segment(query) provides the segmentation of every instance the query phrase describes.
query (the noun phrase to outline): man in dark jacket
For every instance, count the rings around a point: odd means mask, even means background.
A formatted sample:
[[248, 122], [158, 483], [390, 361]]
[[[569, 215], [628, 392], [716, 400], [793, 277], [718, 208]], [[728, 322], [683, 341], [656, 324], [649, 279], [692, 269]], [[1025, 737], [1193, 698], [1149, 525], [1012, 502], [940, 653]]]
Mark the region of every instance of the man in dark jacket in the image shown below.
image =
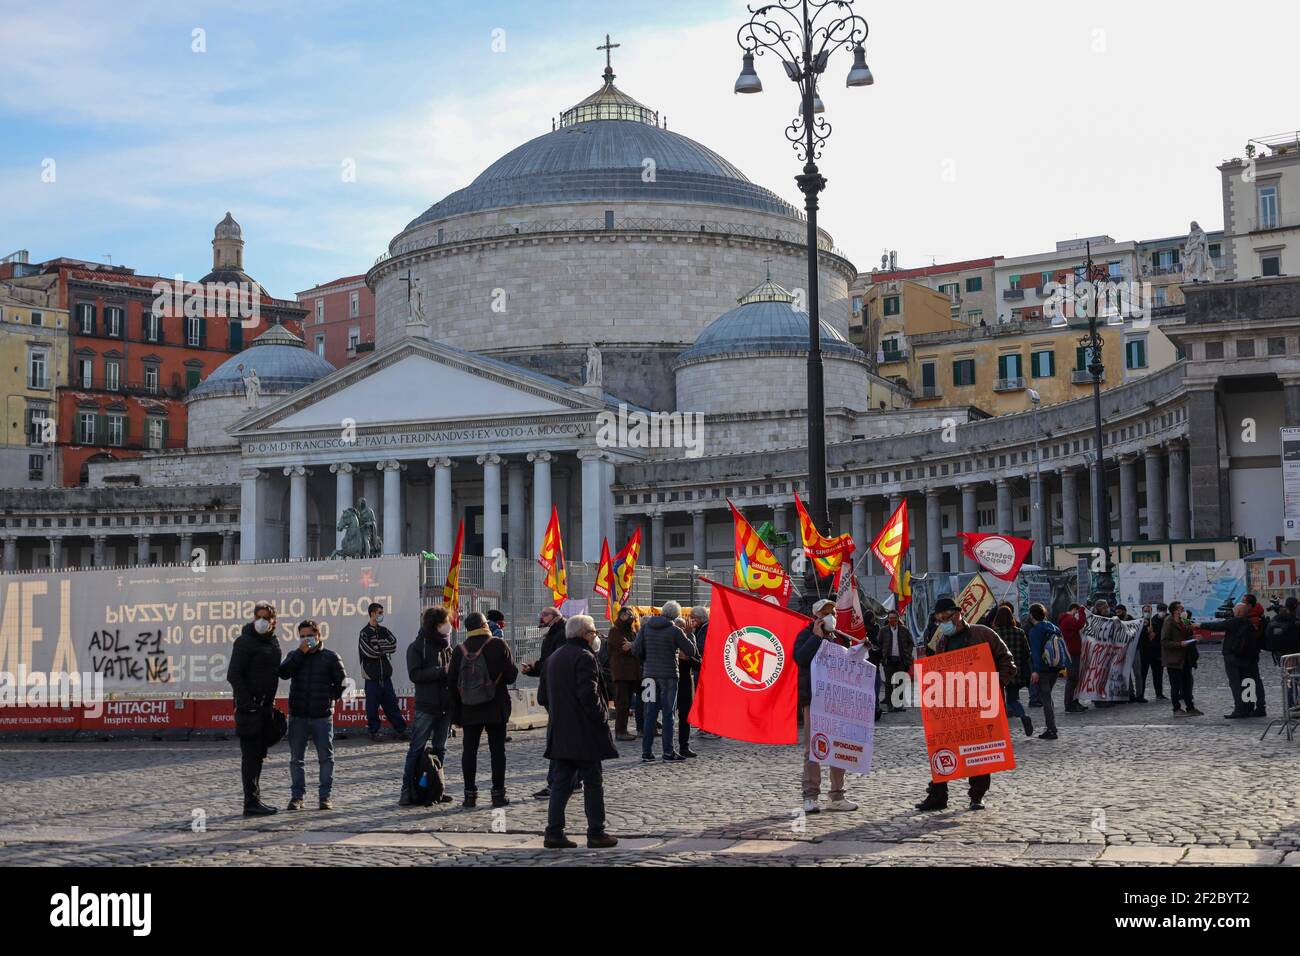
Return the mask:
[[679, 651], [692, 659], [695, 655], [695, 644], [674, 622], [682, 613], [677, 601], [667, 601], [658, 615], [644, 618], [631, 652], [643, 663], [643, 679], [654, 681], [653, 693], [645, 708], [642, 736], [642, 761], [652, 761], [656, 758], [652, 749], [656, 724], [662, 711], [662, 737], [663, 759], [668, 762], [686, 759], [674, 751], [673, 717], [676, 706], [679, 675], [678, 656]]
[[545, 755], [554, 769], [544, 846], [550, 849], [574, 848], [576, 844], [565, 836], [565, 809], [578, 777], [584, 781], [584, 807], [587, 820], [587, 847], [592, 848], [612, 848], [619, 841], [605, 831], [606, 824], [601, 761], [618, 757], [607, 723], [608, 705], [599, 676], [595, 653], [599, 648], [600, 640], [593, 619], [586, 615], [575, 615], [566, 622], [566, 642], [549, 657], [546, 668], [551, 705], [549, 712]]
[[[491, 802], [493, 807], [503, 807], [509, 804], [505, 789], [506, 752], [505, 745], [507, 724], [512, 708], [509, 688], [517, 679], [519, 671], [507, 642], [492, 635], [481, 612], [472, 612], [465, 617], [466, 640], [454, 649], [448, 676], [448, 684], [452, 700], [452, 723], [463, 727], [462, 768], [465, 792], [463, 807], [475, 807], [477, 798], [476, 773], [479, 744], [485, 733], [488, 740], [492, 781]], [[486, 665], [486, 677], [494, 689], [491, 698], [481, 703], [466, 702], [462, 697], [461, 675], [470, 663], [480, 660]]]
[[279, 669], [279, 677], [290, 680], [288, 736], [290, 751], [291, 795], [287, 810], [300, 811], [304, 808], [305, 785], [305, 753], [308, 739], [313, 740], [319, 763], [319, 810], [330, 810], [334, 760], [333, 721], [334, 702], [342, 698], [346, 677], [343, 663], [336, 653], [325, 648], [316, 621], [304, 620], [297, 626], [300, 645], [285, 658]]
[[894, 680], [896, 674], [909, 672], [913, 663], [914, 643], [909, 629], [902, 623], [897, 610], [890, 610], [887, 615], [885, 626], [878, 631], [877, 640], [884, 669], [884, 679], [885, 707], [889, 712], [905, 711], [906, 707], [902, 705], [894, 706]]
[[1233, 711], [1225, 715], [1225, 720], [1267, 716], [1265, 704], [1265, 693], [1259, 670], [1259, 649], [1258, 631], [1252, 618], [1250, 606], [1243, 602], [1235, 606], [1233, 618], [1201, 624], [1201, 629], [1210, 632], [1224, 632], [1222, 647], [1226, 674], [1234, 702]]
[[707, 633], [708, 608], [695, 608], [683, 619], [680, 626], [695, 644], [696, 651], [693, 657], [678, 652], [678, 687], [677, 699], [679, 755], [690, 758], [698, 756], [689, 746], [691, 728], [688, 719], [694, 700], [695, 689], [702, 660], [703, 640]]
[[397, 651], [397, 641], [391, 631], [383, 625], [385, 608], [381, 604], [371, 603], [368, 608], [369, 620], [359, 634], [359, 653], [365, 678], [365, 697], [369, 733], [372, 741], [378, 741], [381, 728], [380, 707], [400, 739], [406, 740], [406, 720], [401, 714], [392, 679], [393, 671], [390, 656]]
[[[550, 655], [564, 643], [565, 620], [561, 613], [553, 606], [546, 606], [539, 613], [538, 626], [547, 630], [541, 642], [538, 660], [531, 663], [525, 662], [520, 669], [523, 674], [538, 677], [538, 703], [549, 711], [546, 676], [546, 663]], [[551, 774], [548, 770], [547, 784], [533, 795], [535, 799], [544, 799], [550, 796], [552, 784]]]
[[629, 712], [634, 713], [638, 735], [642, 728], [641, 686], [642, 674], [640, 661], [631, 654], [634, 638], [634, 617], [630, 608], [622, 606], [608, 632], [609, 656], [609, 666], [616, 696], [615, 739], [621, 741], [631, 741], [639, 738], [628, 731]]
[[[821, 601], [815, 605], [813, 622], [796, 636], [793, 655], [798, 671], [798, 706], [802, 721], [801, 748], [803, 810], [805, 814], [821, 813], [822, 805], [818, 802], [821, 789], [822, 765], [811, 759], [809, 754], [811, 730], [810, 709], [812, 692], [811, 673], [812, 663], [824, 641], [832, 641], [848, 647], [848, 642], [839, 637], [835, 630], [836, 614], [833, 602]], [[832, 765], [829, 769], [829, 801], [825, 809], [835, 812], [850, 812], [858, 809], [858, 805], [845, 799], [845, 770]]]
[[227, 676], [232, 688], [235, 728], [240, 744], [245, 817], [275, 814], [276, 810], [260, 800], [260, 776], [267, 750], [265, 735], [279, 682], [278, 674], [282, 653], [275, 632], [276, 610], [269, 602], [261, 601], [254, 606], [254, 620], [245, 625], [233, 646]]
[[[984, 643], [990, 647], [1002, 690], [1014, 682], [1017, 670], [1012, 654], [997, 632], [986, 626], [966, 623], [961, 611], [953, 599], [945, 597], [937, 601], [934, 607], [937, 624], [935, 654], [942, 654]], [[948, 784], [930, 782], [926, 799], [917, 805], [917, 809], [926, 812], [946, 809], [948, 800]], [[991, 786], [991, 775], [985, 774], [969, 778], [970, 810], [984, 810], [983, 798]]]
[[[448, 684], [448, 676], [452, 655], [450, 636], [453, 630], [449, 613], [445, 607], [439, 606], [425, 610], [417, 637], [407, 649], [407, 670], [415, 689], [414, 713], [410, 744], [405, 763], [399, 806], [409, 806], [412, 802], [412, 792], [418, 760], [428, 742], [432, 742], [431, 750], [440, 763], [445, 763], [446, 742], [451, 725], [451, 696]], [[439, 802], [451, 802], [451, 798], [444, 794]]]
[[1300, 653], [1300, 625], [1297, 624], [1296, 611], [1299, 604], [1296, 597], [1288, 597], [1285, 604], [1265, 627], [1265, 646], [1273, 655], [1275, 662], [1280, 664], [1280, 658]]

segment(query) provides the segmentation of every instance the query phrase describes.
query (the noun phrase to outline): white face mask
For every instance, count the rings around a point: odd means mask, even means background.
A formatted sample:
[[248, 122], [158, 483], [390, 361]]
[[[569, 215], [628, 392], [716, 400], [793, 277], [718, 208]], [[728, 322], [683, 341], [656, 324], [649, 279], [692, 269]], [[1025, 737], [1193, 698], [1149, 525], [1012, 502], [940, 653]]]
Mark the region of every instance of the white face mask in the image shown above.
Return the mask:
[[264, 618], [257, 618], [254, 623], [254, 627], [257, 633], [264, 635], [268, 633], [272, 628], [271, 622]]
[[448, 622], [444, 622], [437, 627], [438, 633], [444, 636], [447, 636], [451, 634], [453, 629], [451, 624]]
[[590, 644], [591, 651], [594, 653], [598, 653], [602, 645], [602, 640], [598, 635], [593, 638]]

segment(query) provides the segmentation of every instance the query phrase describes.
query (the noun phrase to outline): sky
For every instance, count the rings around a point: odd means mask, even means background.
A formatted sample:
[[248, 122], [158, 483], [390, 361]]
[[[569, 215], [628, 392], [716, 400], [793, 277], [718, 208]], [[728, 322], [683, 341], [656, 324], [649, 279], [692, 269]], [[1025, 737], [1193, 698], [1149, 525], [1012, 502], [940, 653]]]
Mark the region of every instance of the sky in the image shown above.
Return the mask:
[[[64, 256], [129, 265], [141, 273], [199, 278], [210, 269], [212, 228], [229, 209], [244, 228], [246, 271], [280, 298], [368, 268], [407, 223], [514, 147], [550, 130], [552, 118], [599, 87], [605, 56], [595, 48], [610, 33], [618, 87], [667, 117], [670, 128], [717, 150], [754, 181], [803, 206], [793, 177], [802, 170], [783, 133], [797, 108], [797, 92], [771, 55], [757, 60], [763, 94], [734, 96], [745, 4], [726, 0], [450, 2], [439, 0], [219, 0], [43, 0], [40, 4], [0, 0], [0, 256], [26, 248], [34, 261]], [[1008, 0], [873, 3], [858, 0], [854, 9], [869, 21], [868, 59], [877, 81], [871, 88], [845, 89], [850, 54], [835, 53], [821, 86], [832, 133], [824, 151], [821, 224], [860, 270], [869, 270], [889, 248], [904, 267], [996, 255], [1016, 256], [1051, 250], [1058, 240], [1102, 234], [1140, 240], [1183, 234], [1193, 218], [1208, 230], [1223, 227], [1220, 163], [1243, 154], [1248, 140], [1299, 128], [1291, 40], [1300, 24], [1300, 6], [1230, 7], [1208, 2]]]

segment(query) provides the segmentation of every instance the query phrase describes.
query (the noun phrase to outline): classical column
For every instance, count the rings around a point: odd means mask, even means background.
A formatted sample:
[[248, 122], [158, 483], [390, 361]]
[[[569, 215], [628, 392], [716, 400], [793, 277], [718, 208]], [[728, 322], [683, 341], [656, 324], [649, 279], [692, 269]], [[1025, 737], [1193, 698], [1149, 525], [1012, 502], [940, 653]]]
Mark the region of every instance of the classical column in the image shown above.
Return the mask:
[[15, 571], [17, 568], [17, 538], [13, 536], [4, 537], [3, 564], [3, 570], [7, 572]]
[[[978, 488], [976, 484], [968, 482], [961, 486], [962, 506], [962, 532], [968, 534], [975, 534], [979, 533], [977, 500]], [[978, 570], [978, 564], [966, 555], [963, 547], [962, 564], [963, 570], [967, 572], [973, 572]]]
[[1215, 390], [1195, 390], [1188, 393], [1186, 401], [1187, 418], [1191, 425], [1188, 435], [1189, 482], [1191, 497], [1191, 537], [1198, 539], [1226, 537], [1230, 529], [1229, 497], [1227, 493], [1228, 470], [1223, 459], [1225, 453], [1219, 441], [1220, 406]]
[[289, 551], [288, 555], [290, 560], [304, 560], [307, 554], [307, 491], [306, 486], [307, 470], [303, 465], [284, 467], [283, 472], [290, 480]]
[[656, 511], [650, 515], [652, 524], [651, 547], [652, 558], [651, 565], [656, 568], [663, 568], [665, 564], [665, 517], [663, 511]]
[[151, 560], [150, 551], [150, 534], [147, 532], [137, 533], [137, 565], [149, 565]]
[[92, 558], [93, 566], [97, 568], [104, 567], [106, 563], [106, 544], [107, 538], [103, 535], [97, 535], [92, 538]]
[[1014, 524], [1010, 481], [1005, 478], [998, 478], [996, 482], [996, 497], [997, 525], [996, 532], [1005, 535], [1014, 533]]
[[1120, 459], [1119, 467], [1120, 477], [1120, 542], [1133, 542], [1138, 540], [1138, 527], [1139, 505], [1137, 487], [1136, 456], [1126, 455]]
[[693, 536], [693, 563], [695, 567], [703, 568], [707, 566], [706, 513], [702, 510], [691, 511]]
[[219, 542], [219, 550], [217, 556], [217, 563], [225, 563], [230, 560], [231, 552], [231, 540], [232, 532], [227, 530], [220, 531]]
[[179, 548], [178, 563], [183, 564], [187, 564], [192, 560], [193, 544], [193, 532], [182, 532], [179, 537]]
[[1036, 472], [1030, 479], [1031, 491], [1031, 536], [1034, 542], [1033, 555], [1033, 563], [1042, 566], [1046, 565], [1047, 548], [1050, 543], [1050, 522], [1048, 512], [1048, 502], [1045, 493], [1046, 476]]
[[612, 553], [616, 553], [621, 549], [628, 539], [627, 522], [626, 516], [621, 514], [616, 514], [614, 521], [614, 534], [610, 544]]
[[532, 551], [538, 552], [544, 539], [547, 526], [550, 520], [552, 508], [551, 468], [553, 457], [549, 452], [528, 453], [527, 460], [533, 464], [533, 528]]
[[493, 453], [477, 457], [476, 461], [483, 469], [483, 552], [485, 557], [490, 558], [495, 550], [501, 547], [502, 528], [501, 515], [501, 468], [502, 460], [499, 455]]
[[1166, 508], [1162, 462], [1162, 453], [1159, 447], [1145, 449], [1145, 472], [1147, 511], [1147, 540], [1156, 541], [1165, 540], [1167, 533]]
[[[789, 513], [788, 506], [783, 502], [774, 502], [772, 506], [773, 510], [773, 528], [781, 536], [776, 551], [776, 555], [781, 564], [788, 569], [790, 564], [791, 545], [784, 536], [789, 532]], [[801, 540], [798, 546], [802, 546]]]
[[1077, 544], [1081, 542], [1078, 503], [1078, 469], [1074, 467], [1066, 467], [1061, 470], [1063, 539], [1065, 544]]
[[[330, 471], [336, 475], [336, 514], [332, 517], [337, 526], [339, 517], [345, 509], [354, 505], [353, 484], [354, 466], [349, 463], [330, 465]], [[336, 531], [336, 549], [341, 549], [343, 542], [344, 531]]]
[[511, 558], [525, 558], [527, 554], [527, 531], [525, 477], [523, 463], [519, 461], [510, 461], [507, 468], [508, 498], [508, 553]]
[[869, 538], [867, 503], [864, 497], [859, 496], [852, 499], [851, 504], [851, 535], [855, 545], [854, 561], [861, 560], [868, 552], [872, 542]]
[[369, 507], [379, 514], [381, 510], [380, 503], [380, 473], [378, 469], [367, 468], [362, 473], [363, 496], [366, 500]]
[[1178, 541], [1189, 540], [1191, 536], [1188, 491], [1188, 444], [1180, 440], [1171, 443], [1169, 447], [1169, 491], [1170, 521], [1169, 538]]
[[262, 473], [255, 469], [245, 469], [240, 471], [241, 485], [240, 526], [240, 561], [254, 561], [258, 559], [259, 510]]
[[602, 464], [602, 487], [603, 491], [602, 504], [602, 536], [609, 539], [612, 549], [617, 549], [613, 542], [616, 540], [614, 519], [615, 499], [613, 488], [616, 481], [616, 470], [613, 462], [607, 459]]
[[436, 554], [449, 556], [454, 547], [454, 536], [455, 530], [452, 526], [452, 460], [444, 457], [428, 459], [427, 463], [434, 473], [433, 489], [434, 493], [433, 549]]
[[943, 571], [942, 550], [942, 518], [940, 494], [939, 489], [927, 488], [925, 492], [926, 510], [926, 540], [927, 544], [926, 571], [936, 573]]
[[57, 536], [53, 536], [48, 539], [50, 547], [50, 565], [51, 569], [56, 570], [62, 569], [63, 565], [63, 539]]
[[577, 453], [581, 464], [581, 480], [582, 548], [580, 560], [591, 563], [599, 562], [604, 526], [603, 515], [605, 496], [604, 481], [606, 474], [603, 452], [596, 450], [584, 450]]
[[[383, 553], [386, 556], [403, 554], [402, 534], [404, 529], [402, 509], [401, 464], [395, 460], [389, 460], [378, 464], [379, 470], [383, 472]], [[499, 533], [499, 513], [498, 515], [498, 535]]]
[[1090, 543], [1100, 544], [1103, 522], [1109, 526], [1109, 505], [1106, 492], [1104, 467], [1100, 467], [1096, 461], [1091, 461], [1088, 466], [1089, 474], [1089, 493], [1091, 534]]

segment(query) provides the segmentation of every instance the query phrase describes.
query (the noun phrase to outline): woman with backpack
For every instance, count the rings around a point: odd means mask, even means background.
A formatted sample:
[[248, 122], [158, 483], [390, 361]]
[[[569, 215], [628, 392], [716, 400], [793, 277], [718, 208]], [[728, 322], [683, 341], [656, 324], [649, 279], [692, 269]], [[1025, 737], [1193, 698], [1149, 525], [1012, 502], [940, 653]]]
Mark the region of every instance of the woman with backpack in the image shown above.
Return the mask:
[[1047, 620], [1047, 610], [1042, 604], [1032, 604], [1029, 611], [1032, 624], [1028, 637], [1030, 645], [1032, 674], [1030, 679], [1039, 689], [1039, 699], [1043, 708], [1046, 729], [1038, 738], [1051, 741], [1058, 738], [1052, 694], [1053, 689], [1062, 669], [1068, 666], [1070, 656], [1062, 633], [1058, 627]]
[[463, 729], [462, 768], [465, 792], [463, 807], [476, 807], [477, 796], [476, 775], [479, 744], [483, 734], [487, 734], [491, 769], [491, 807], [503, 807], [509, 804], [505, 791], [505, 746], [507, 722], [512, 711], [508, 687], [517, 680], [519, 672], [507, 643], [490, 632], [483, 614], [473, 611], [465, 617], [466, 639], [453, 651], [448, 679], [452, 700], [452, 722]]
[[[449, 668], [452, 656], [450, 640], [453, 629], [449, 611], [442, 605], [424, 610], [417, 637], [407, 649], [406, 658], [408, 673], [415, 690], [414, 699], [415, 714], [411, 724], [411, 738], [405, 763], [399, 802], [399, 806], [410, 806], [415, 802], [413, 793], [417, 768], [427, 744], [439, 767], [445, 763], [446, 742], [450, 728], [451, 695], [449, 685]], [[438, 802], [450, 802], [450, 798], [441, 795]]]
[[1017, 676], [1005, 686], [1007, 715], [1020, 717], [1025, 736], [1033, 736], [1033, 724], [1019, 698], [1020, 689], [1030, 683], [1031, 665], [1030, 645], [1026, 633], [1017, 625], [1012, 609], [1007, 605], [1001, 605], [994, 611], [993, 628], [1011, 653], [1017, 669]]

